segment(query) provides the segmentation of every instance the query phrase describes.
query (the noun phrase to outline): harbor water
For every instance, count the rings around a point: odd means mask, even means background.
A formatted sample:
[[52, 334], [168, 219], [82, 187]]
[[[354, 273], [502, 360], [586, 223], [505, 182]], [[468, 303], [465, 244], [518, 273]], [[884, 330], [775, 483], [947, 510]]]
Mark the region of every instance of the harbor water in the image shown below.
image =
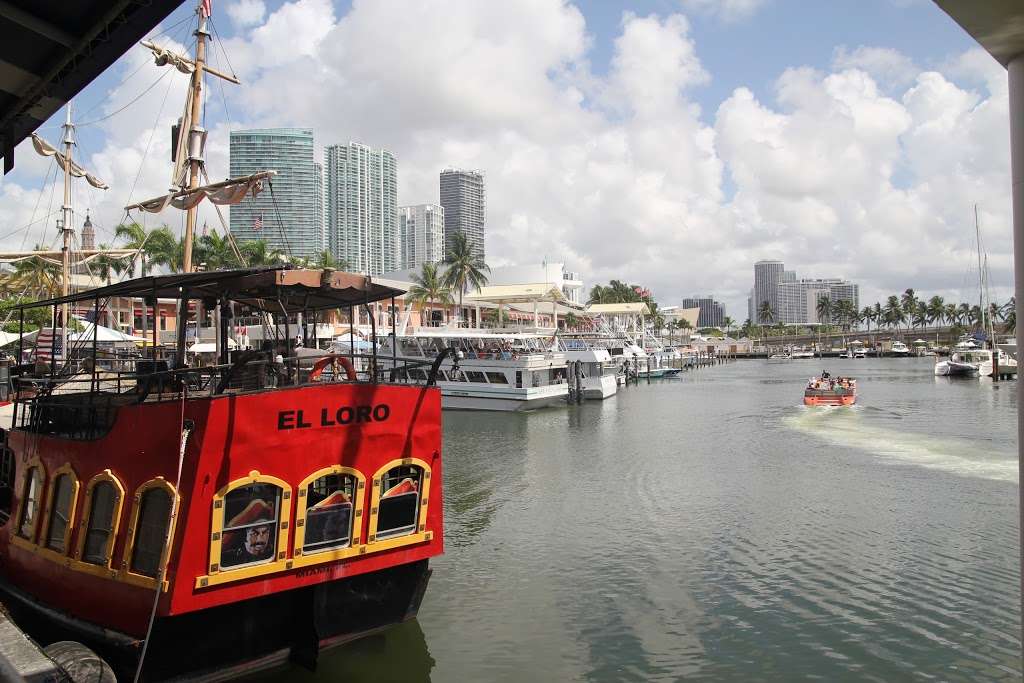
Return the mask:
[[[446, 553], [438, 561], [418, 619], [324, 655], [316, 675], [297, 669], [267, 673], [257, 680], [320, 681], [520, 681], [835, 680], [1019, 680], [1021, 675], [1017, 504], [1016, 383], [936, 378], [931, 359], [836, 359], [787, 362], [740, 361], [626, 388], [607, 401], [523, 414], [446, 412], [445, 419]], [[800, 404], [805, 381], [823, 369], [858, 378], [859, 403], [853, 408], [806, 408]]]

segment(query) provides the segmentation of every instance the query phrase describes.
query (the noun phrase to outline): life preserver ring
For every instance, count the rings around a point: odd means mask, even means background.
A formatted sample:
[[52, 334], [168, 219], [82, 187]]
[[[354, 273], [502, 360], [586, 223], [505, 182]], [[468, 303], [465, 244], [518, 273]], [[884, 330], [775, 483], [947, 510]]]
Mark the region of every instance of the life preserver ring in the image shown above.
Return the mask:
[[319, 381], [323, 371], [326, 367], [336, 361], [345, 369], [346, 377], [349, 381], [357, 381], [357, 376], [354, 368], [349, 358], [339, 355], [327, 355], [318, 360], [314, 365], [310, 373], [308, 380], [311, 382]]

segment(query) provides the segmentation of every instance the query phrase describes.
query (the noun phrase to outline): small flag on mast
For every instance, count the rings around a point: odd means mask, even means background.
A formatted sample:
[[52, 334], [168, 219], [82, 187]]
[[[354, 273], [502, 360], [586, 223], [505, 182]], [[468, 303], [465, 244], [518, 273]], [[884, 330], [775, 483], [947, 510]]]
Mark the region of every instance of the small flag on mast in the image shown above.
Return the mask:
[[262, 230], [263, 225], [263, 221], [262, 212], [254, 218], [253, 229], [257, 231]]
[[212, 9], [211, 4], [212, 0], [202, 0], [200, 6], [200, 13], [204, 16], [208, 18], [212, 16]]

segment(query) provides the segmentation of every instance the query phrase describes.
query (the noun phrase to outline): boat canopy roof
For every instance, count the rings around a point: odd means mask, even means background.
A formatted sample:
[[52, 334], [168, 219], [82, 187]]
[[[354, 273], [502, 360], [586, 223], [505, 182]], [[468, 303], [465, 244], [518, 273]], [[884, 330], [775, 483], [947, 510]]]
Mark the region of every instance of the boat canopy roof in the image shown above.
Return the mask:
[[154, 297], [172, 299], [224, 298], [258, 309], [277, 313], [311, 311], [352, 306], [400, 296], [405, 291], [374, 283], [369, 276], [330, 270], [297, 269], [285, 266], [148, 276], [74, 293], [68, 296], [26, 303], [14, 308], [25, 309], [115, 297]]

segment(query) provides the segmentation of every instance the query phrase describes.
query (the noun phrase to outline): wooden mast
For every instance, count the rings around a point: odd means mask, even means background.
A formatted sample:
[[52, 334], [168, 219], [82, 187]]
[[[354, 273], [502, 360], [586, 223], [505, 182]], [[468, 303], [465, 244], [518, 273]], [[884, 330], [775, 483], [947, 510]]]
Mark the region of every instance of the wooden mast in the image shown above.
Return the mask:
[[[72, 152], [74, 141], [74, 127], [71, 121], [71, 103], [68, 102], [66, 110], [66, 121], [63, 126], [64, 132], [63, 140], [65, 161], [64, 166], [64, 187], [61, 230], [62, 234], [62, 263], [61, 292], [63, 297], [67, 297], [70, 292], [70, 257], [71, 239], [73, 232], [73, 223], [71, 201], [71, 186]], [[61, 353], [67, 359], [67, 334], [68, 318], [70, 310], [69, 304], [63, 303], [61, 309]], [[50, 362], [56, 363], [55, 356]]]
[[[199, 186], [204, 144], [202, 137], [205, 131], [199, 124], [202, 111], [202, 93], [207, 33], [206, 29], [207, 17], [204, 1], [200, 0], [197, 9], [199, 18], [197, 30], [194, 34], [197, 40], [193, 72], [191, 82], [191, 102], [190, 123], [186, 148], [188, 152], [189, 172], [188, 188], [192, 190]], [[183, 251], [183, 272], [187, 273], [192, 271], [192, 250], [197, 211], [197, 206], [187, 209]]]

